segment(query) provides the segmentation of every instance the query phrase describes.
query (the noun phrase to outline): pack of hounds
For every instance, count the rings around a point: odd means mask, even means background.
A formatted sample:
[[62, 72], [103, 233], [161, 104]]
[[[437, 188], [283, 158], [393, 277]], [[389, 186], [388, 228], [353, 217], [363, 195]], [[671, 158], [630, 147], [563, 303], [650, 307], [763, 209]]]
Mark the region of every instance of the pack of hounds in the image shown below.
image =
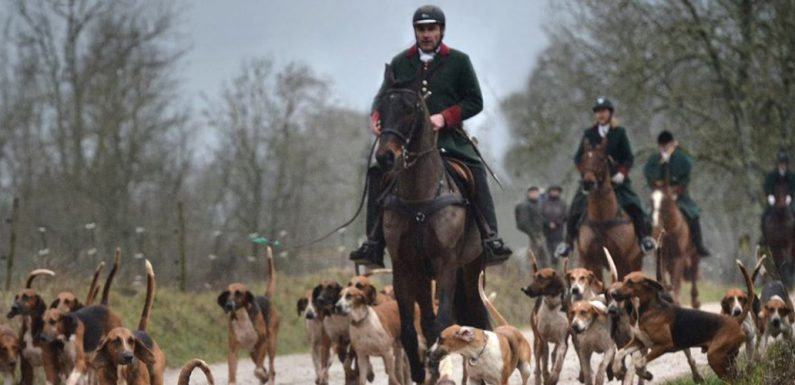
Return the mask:
[[[531, 345], [520, 330], [508, 323], [485, 293], [483, 272], [479, 279], [479, 296], [497, 325], [492, 331], [454, 324], [443, 330], [436, 341], [426, 341], [422, 335], [417, 337], [429, 369], [440, 384], [453, 384], [451, 356], [462, 355], [464, 364], [463, 383], [507, 384], [510, 376], [518, 369], [524, 385], [534, 376], [535, 385], [558, 383], [570, 337], [580, 363], [579, 381], [589, 385], [614, 380], [624, 384], [643, 383], [654, 378], [645, 365], [663, 354], [682, 351], [688, 360], [694, 380], [703, 381], [689, 350], [700, 347], [713, 371], [722, 379], [732, 378], [737, 357], [743, 343], [749, 360], [758, 360], [773, 339], [793, 338], [792, 330], [795, 317], [791, 300], [782, 281], [770, 279], [763, 269], [764, 256], [759, 256], [752, 274], [737, 260], [746, 288], [729, 288], [721, 302], [721, 315], [676, 306], [660, 276], [655, 279], [637, 271], [620, 278], [608, 250], [604, 250], [612, 272], [609, 286], [599, 279], [600, 273], [581, 268], [538, 268], [533, 257], [532, 282], [521, 290], [534, 300], [530, 320], [534, 337]], [[117, 249], [114, 264], [100, 292], [99, 277], [105, 263], [96, 267], [84, 304], [70, 290], [59, 293], [49, 306], [32, 286], [37, 277], [56, 275], [46, 268], [32, 271], [11, 305], [7, 318], [22, 317], [22, 327], [18, 332], [0, 324], [0, 369], [6, 385], [11, 385], [18, 365], [22, 385], [33, 385], [35, 368], [42, 367], [47, 385], [162, 385], [167, 359], [153, 337], [146, 332], [155, 295], [155, 274], [149, 261], [144, 262], [147, 279], [145, 303], [136, 330], [125, 328], [119, 316], [107, 305], [110, 288], [120, 262], [120, 253]], [[405, 385], [411, 382], [407, 358], [400, 344], [400, 318], [391, 285], [378, 291], [369, 279], [374, 275], [392, 273], [386, 268], [352, 277], [344, 287], [336, 281], [322, 281], [297, 301], [297, 314], [304, 319], [317, 385], [329, 384], [329, 369], [335, 357], [342, 363], [346, 385], [372, 383], [375, 374], [369, 358], [381, 357], [389, 385]], [[248, 351], [254, 363], [254, 374], [261, 384], [275, 384], [274, 363], [280, 318], [272, 302], [276, 282], [272, 251], [268, 249], [268, 283], [265, 296], [255, 296], [243, 283], [232, 283], [218, 297], [218, 304], [228, 316], [228, 356], [229, 384], [236, 384], [238, 352]], [[193, 369], [202, 369], [210, 385], [215, 384], [209, 366], [200, 359], [191, 359], [182, 369], [177, 384], [188, 385]], [[765, 280], [760, 297], [754, 293], [754, 282], [759, 274]], [[591, 368], [591, 355], [603, 354], [598, 367]], [[418, 310], [415, 327], [420, 330]], [[267, 370], [264, 365], [266, 356], [270, 360]]]

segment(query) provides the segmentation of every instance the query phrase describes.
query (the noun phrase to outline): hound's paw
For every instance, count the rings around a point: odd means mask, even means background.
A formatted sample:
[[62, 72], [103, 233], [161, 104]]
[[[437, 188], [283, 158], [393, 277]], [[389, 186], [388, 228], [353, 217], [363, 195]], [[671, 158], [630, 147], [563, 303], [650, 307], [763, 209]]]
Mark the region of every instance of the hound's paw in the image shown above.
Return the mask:
[[255, 375], [259, 381], [264, 384], [268, 382], [269, 378], [267, 371], [265, 368], [256, 368], [254, 372]]

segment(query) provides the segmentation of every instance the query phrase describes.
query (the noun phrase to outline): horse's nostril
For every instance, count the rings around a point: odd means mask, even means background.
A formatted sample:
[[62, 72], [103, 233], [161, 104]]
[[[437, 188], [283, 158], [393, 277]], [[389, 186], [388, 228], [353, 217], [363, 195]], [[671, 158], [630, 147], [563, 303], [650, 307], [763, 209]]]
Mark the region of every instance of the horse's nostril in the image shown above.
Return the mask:
[[381, 167], [387, 170], [391, 170], [394, 167], [395, 163], [395, 156], [393, 152], [391, 151], [386, 151], [385, 153], [378, 157], [377, 156], [377, 161]]

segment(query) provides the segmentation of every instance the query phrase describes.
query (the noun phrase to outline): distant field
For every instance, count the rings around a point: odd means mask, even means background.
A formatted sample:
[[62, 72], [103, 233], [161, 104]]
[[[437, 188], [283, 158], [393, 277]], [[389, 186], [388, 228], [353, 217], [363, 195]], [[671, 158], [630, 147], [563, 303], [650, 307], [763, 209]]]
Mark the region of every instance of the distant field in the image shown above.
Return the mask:
[[[182, 293], [160, 280], [149, 329], [167, 355], [170, 366], [176, 366], [194, 357], [201, 357], [210, 362], [226, 360], [227, 342], [227, 322], [224, 313], [216, 304], [216, 299], [221, 289]], [[348, 280], [349, 274], [335, 269], [299, 277], [295, 276], [278, 275], [275, 305], [281, 317], [279, 337], [279, 354], [307, 351], [302, 320], [296, 314], [296, 300], [323, 279], [336, 279], [342, 283]], [[528, 322], [531, 302], [519, 289], [529, 283], [529, 277], [517, 263], [489, 269], [487, 275], [487, 293], [496, 292], [495, 305], [513, 325], [523, 325]], [[124, 287], [114, 284], [111, 300], [111, 307], [121, 315], [126, 325], [133, 326], [137, 325], [144, 298], [144, 287]], [[50, 302], [57, 290], [62, 287], [76, 287], [79, 296], [83, 298], [87, 283], [75, 285], [59, 284], [60, 280], [49, 281], [45, 278], [36, 282], [36, 287], [42, 288], [45, 301]], [[719, 300], [725, 288], [707, 283], [701, 283], [702, 302], [713, 302]], [[13, 298], [13, 293], [1, 292], [0, 297], [0, 310], [5, 314]], [[265, 282], [246, 282], [257, 295], [265, 292]], [[391, 281], [391, 276], [376, 278], [378, 288]], [[682, 290], [684, 303], [689, 304], [689, 287]], [[16, 320], [11, 326], [18, 327]]]

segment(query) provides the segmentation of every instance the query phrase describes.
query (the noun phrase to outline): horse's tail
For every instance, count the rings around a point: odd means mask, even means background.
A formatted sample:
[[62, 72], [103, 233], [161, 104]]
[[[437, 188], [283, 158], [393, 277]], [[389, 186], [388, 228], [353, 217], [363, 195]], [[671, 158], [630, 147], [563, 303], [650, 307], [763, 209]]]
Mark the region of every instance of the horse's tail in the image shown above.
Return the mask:
[[36, 277], [43, 275], [47, 275], [52, 277], [55, 276], [55, 272], [51, 270], [47, 269], [36, 269], [32, 271], [31, 271], [28, 276], [25, 284], [25, 288], [28, 289], [32, 287], [32, 284]]
[[214, 385], [214, 378], [211, 370], [205, 361], [195, 358], [186, 363], [185, 366], [181, 369], [178, 380], [178, 385], [189, 385], [191, 375], [194, 369], [198, 367], [203, 371], [207, 379], [208, 385]]
[[499, 312], [494, 306], [489, 299], [485, 292], [484, 285], [484, 273], [485, 272], [481, 271], [478, 278], [478, 292], [482, 301], [488, 310], [490, 314], [497, 322], [499, 326], [505, 326], [510, 324], [507, 321]]

